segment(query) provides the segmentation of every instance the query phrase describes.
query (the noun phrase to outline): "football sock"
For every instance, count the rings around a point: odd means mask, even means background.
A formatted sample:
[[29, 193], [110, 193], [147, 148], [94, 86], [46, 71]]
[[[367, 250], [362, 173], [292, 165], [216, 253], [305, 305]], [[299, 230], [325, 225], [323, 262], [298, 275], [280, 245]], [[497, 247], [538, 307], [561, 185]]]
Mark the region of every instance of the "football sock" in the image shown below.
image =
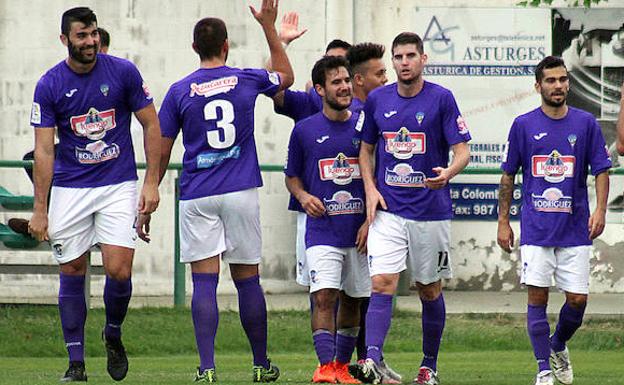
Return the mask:
[[422, 324], [423, 342], [422, 347], [424, 356], [421, 365], [428, 367], [435, 371], [437, 370], [437, 359], [442, 336], [445, 324], [446, 311], [444, 299], [442, 293], [434, 301], [428, 301], [421, 299], [422, 307]]
[[336, 334], [336, 361], [342, 363], [349, 363], [354, 350], [358, 339], [359, 327], [354, 327], [350, 328], [343, 328], [338, 330]]
[[259, 276], [257, 275], [245, 279], [233, 281], [238, 291], [239, 312], [241, 323], [250, 343], [252, 351], [254, 365], [268, 368], [267, 349], [267, 314], [265, 298], [259, 280]]
[[84, 328], [87, 312], [85, 294], [85, 275], [67, 275], [60, 273], [60, 286], [58, 298], [58, 304], [63, 334], [70, 361], [79, 361], [84, 362]]
[[381, 359], [384, 341], [390, 327], [392, 314], [392, 295], [377, 293], [372, 293], [368, 310], [366, 317], [366, 332], [367, 358], [371, 359], [378, 365]]
[[362, 298], [360, 306], [360, 328], [356, 345], [357, 349], [357, 360], [366, 360], [366, 316], [369, 306], [370, 298]]
[[546, 311], [546, 305], [528, 305], [527, 318], [527, 328], [531, 343], [533, 348], [534, 354], [538, 364], [539, 371], [551, 370], [549, 362], [550, 350], [550, 344], [549, 337], [550, 329], [547, 318]]
[[585, 305], [580, 309], [572, 308], [566, 301], [560, 310], [559, 319], [555, 331], [552, 337], [551, 343], [552, 351], [559, 352], [564, 350], [567, 342], [581, 325], [583, 318], [585, 309]]
[[105, 336], [108, 338], [121, 338], [121, 326], [127, 313], [128, 307], [132, 292], [132, 286], [131, 279], [120, 281], [113, 279], [107, 276], [106, 278], [104, 290], [104, 299], [106, 319], [106, 325], [104, 331]]
[[321, 365], [324, 365], [330, 363], [334, 360], [335, 352], [335, 338], [333, 333], [328, 330], [324, 329], [318, 329], [313, 332], [313, 340], [316, 354]]
[[191, 308], [197, 347], [200, 358], [200, 372], [215, 367], [214, 358], [214, 348], [215, 338], [219, 321], [219, 316], [216, 292], [219, 278], [219, 273], [192, 273], [193, 289]]

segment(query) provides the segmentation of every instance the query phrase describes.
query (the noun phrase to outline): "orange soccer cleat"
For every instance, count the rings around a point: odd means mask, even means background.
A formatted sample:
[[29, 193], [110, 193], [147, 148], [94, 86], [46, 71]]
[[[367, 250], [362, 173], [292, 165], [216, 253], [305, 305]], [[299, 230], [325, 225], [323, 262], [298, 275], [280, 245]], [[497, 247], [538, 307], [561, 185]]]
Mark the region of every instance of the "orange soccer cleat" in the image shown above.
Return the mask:
[[361, 384], [362, 382], [352, 376], [349, 372], [348, 363], [342, 363], [335, 361], [334, 365], [336, 382], [340, 384]]
[[318, 366], [313, 375], [312, 383], [336, 383], [336, 374], [333, 361], [326, 364]]

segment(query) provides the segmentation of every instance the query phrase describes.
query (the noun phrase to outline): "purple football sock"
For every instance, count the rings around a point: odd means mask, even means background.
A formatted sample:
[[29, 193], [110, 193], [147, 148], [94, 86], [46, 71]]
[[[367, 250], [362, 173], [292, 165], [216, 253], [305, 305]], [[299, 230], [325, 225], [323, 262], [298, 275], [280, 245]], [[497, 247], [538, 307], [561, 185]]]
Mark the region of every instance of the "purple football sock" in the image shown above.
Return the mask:
[[70, 361], [79, 361], [84, 362], [84, 328], [87, 312], [85, 296], [85, 275], [67, 275], [60, 273], [60, 286], [58, 298], [58, 304], [63, 334]]
[[362, 298], [360, 306], [360, 329], [356, 346], [357, 348], [357, 360], [366, 360], [366, 316], [369, 306], [370, 298]]
[[218, 273], [192, 273], [193, 287], [193, 291], [191, 307], [197, 347], [200, 358], [200, 373], [206, 369], [215, 368], [214, 357], [214, 350], [215, 340], [219, 319], [217, 300], [216, 292], [219, 278]]
[[550, 342], [549, 337], [550, 329], [547, 318], [546, 311], [546, 305], [541, 306], [535, 305], [528, 305], [527, 316], [527, 329], [538, 365], [539, 371], [551, 370], [549, 362], [550, 350]]
[[367, 327], [366, 332], [367, 358], [371, 359], [378, 364], [381, 360], [382, 352], [384, 341], [390, 327], [392, 314], [392, 302], [393, 296], [374, 292], [371, 296], [368, 311], [366, 317], [366, 323]]
[[324, 365], [333, 361], [335, 354], [335, 338], [334, 334], [329, 331], [325, 329], [318, 329], [313, 332], [313, 340], [316, 353], [318, 358], [321, 365]]
[[238, 292], [239, 312], [241, 323], [246, 333], [251, 346], [254, 366], [261, 366], [268, 369], [267, 348], [267, 315], [265, 298], [259, 280], [259, 276], [257, 275], [241, 280], [235, 280], [234, 282]]
[[107, 276], [106, 278], [104, 290], [104, 299], [106, 319], [106, 325], [104, 331], [105, 336], [108, 338], [121, 338], [121, 326], [127, 313], [128, 307], [132, 292], [132, 284], [130, 279], [123, 281], [118, 281]]
[[566, 301], [560, 310], [559, 319], [556, 328], [551, 340], [551, 346], [554, 352], [559, 352], [564, 350], [567, 342], [581, 325], [582, 323], [585, 310], [585, 305], [580, 309], [572, 308]]
[[425, 366], [430, 368], [435, 371], [437, 370], [437, 359], [442, 336], [445, 324], [446, 311], [444, 299], [441, 293], [438, 298], [432, 301], [426, 301], [421, 298], [422, 310], [423, 356], [424, 356], [420, 366]]
[[349, 363], [357, 342], [358, 340], [359, 327], [355, 327], [351, 328], [343, 328], [338, 330], [336, 334], [336, 361], [344, 364]]

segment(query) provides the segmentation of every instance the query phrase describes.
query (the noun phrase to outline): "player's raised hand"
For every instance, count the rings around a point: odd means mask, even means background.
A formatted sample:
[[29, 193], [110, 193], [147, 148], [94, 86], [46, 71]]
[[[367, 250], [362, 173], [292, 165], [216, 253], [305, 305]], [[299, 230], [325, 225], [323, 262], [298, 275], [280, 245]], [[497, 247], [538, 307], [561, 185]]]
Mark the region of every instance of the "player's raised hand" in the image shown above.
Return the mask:
[[513, 230], [508, 222], [499, 222], [498, 225], [497, 238], [497, 242], [500, 247], [510, 254], [514, 245], [514, 235]]
[[28, 230], [32, 237], [41, 242], [49, 240], [48, 233], [48, 217], [46, 213], [34, 212], [29, 222], [28, 226]]
[[431, 169], [438, 175], [433, 178], [425, 178], [425, 185], [430, 189], [436, 190], [445, 187], [449, 183], [450, 179], [449, 170], [446, 168], [438, 167]]
[[369, 225], [368, 221], [365, 221], [359, 229], [356, 236], [356, 246], [358, 253], [365, 255], [367, 252], [367, 240], [369, 229]]
[[375, 217], [376, 211], [378, 206], [380, 206], [385, 210], [387, 210], [387, 205], [383, 197], [378, 190], [374, 187], [366, 190], [366, 196], [367, 218], [367, 223], [372, 224]]
[[278, 8], [279, 0], [262, 0], [260, 11], [257, 11], [253, 6], [249, 6], [251, 12], [255, 19], [263, 26], [274, 25], [277, 17], [277, 12]]
[[299, 16], [297, 12], [292, 11], [286, 13], [281, 20], [281, 24], [279, 32], [279, 38], [283, 43], [288, 44], [302, 36], [308, 29], [299, 30], [299, 24], [298, 26]]
[[158, 184], [144, 184], [139, 200], [138, 209], [139, 214], [150, 214], [156, 210], [159, 204], [159, 199]]
[[136, 228], [137, 234], [139, 238], [147, 243], [151, 241], [149, 233], [150, 231], [151, 214], [138, 214], [136, 224]]
[[589, 234], [589, 238], [592, 240], [596, 238], [601, 235], [604, 230], [605, 226], [605, 215], [606, 215], [604, 210], [595, 210], [593, 214], [590, 217], [588, 222]]

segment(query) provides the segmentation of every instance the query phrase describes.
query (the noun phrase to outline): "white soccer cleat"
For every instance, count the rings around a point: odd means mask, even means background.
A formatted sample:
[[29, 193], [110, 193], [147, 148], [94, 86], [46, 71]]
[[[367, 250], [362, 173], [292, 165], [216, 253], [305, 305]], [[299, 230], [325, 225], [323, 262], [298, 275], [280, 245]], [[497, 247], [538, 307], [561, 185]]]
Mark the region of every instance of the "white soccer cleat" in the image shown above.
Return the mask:
[[550, 362], [553, 369], [553, 373], [556, 379], [562, 384], [567, 385], [571, 385], [573, 382], [573, 371], [570, 359], [569, 352], [567, 346], [563, 351], [559, 352], [555, 352], [551, 350], [550, 358]]
[[439, 385], [439, 381], [437, 373], [430, 368], [424, 366], [419, 369], [418, 376], [414, 379], [413, 383], [417, 385]]
[[553, 371], [542, 371], [537, 374], [535, 382], [535, 385], [554, 385], [554, 378], [552, 372]]
[[379, 371], [382, 375], [382, 384], [402, 384], [402, 376], [395, 371], [390, 367], [387, 364], [383, 359], [378, 366]]
[[358, 379], [365, 383], [376, 384], [381, 384], [382, 378], [382, 374], [380, 373], [378, 365], [371, 359], [367, 358], [361, 366], [360, 365], [361, 377]]

